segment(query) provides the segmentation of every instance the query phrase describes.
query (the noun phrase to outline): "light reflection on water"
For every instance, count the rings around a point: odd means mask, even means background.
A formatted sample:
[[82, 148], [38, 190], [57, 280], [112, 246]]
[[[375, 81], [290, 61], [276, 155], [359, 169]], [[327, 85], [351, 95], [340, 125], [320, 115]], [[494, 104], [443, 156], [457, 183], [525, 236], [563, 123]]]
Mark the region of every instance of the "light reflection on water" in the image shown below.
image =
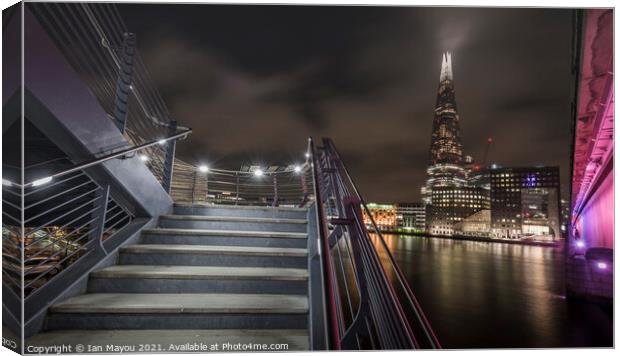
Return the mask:
[[564, 298], [564, 283], [563, 250], [559, 248], [467, 241], [399, 235], [384, 234], [387, 244], [400, 266], [427, 315], [444, 348], [524, 348], [594, 346], [612, 346], [612, 309], [593, 305], [569, 302]]

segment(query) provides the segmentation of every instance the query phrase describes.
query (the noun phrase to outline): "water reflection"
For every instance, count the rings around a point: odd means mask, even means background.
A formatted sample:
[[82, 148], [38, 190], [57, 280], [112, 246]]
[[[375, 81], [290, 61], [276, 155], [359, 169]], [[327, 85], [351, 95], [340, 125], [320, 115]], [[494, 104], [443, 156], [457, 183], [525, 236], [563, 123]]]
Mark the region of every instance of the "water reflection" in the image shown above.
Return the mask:
[[445, 348], [522, 348], [594, 346], [612, 346], [612, 309], [578, 303], [568, 303], [564, 297], [564, 280], [563, 253], [561, 248], [516, 245], [384, 234], [386, 242], [402, 269]]

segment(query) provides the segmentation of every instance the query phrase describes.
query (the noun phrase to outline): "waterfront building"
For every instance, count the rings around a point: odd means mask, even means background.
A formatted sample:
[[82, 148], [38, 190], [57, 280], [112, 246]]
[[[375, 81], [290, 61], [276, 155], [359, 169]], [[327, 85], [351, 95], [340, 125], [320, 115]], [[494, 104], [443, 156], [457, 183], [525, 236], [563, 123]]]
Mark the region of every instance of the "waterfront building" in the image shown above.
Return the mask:
[[466, 218], [484, 209], [490, 209], [490, 204], [489, 191], [478, 187], [464, 187], [459, 188], [447, 187], [436, 187], [432, 192], [430, 209], [427, 209], [427, 231], [432, 234], [439, 235], [453, 235], [455, 232], [455, 224], [460, 223]]
[[[390, 204], [368, 203], [367, 205], [368, 209], [379, 229], [384, 230], [394, 230], [397, 226], [396, 207], [394, 204]], [[372, 225], [370, 218], [364, 209], [363, 214], [364, 223], [368, 226]]]
[[413, 231], [424, 231], [426, 224], [426, 212], [424, 204], [420, 203], [396, 203], [396, 222], [397, 228]]
[[454, 233], [458, 235], [477, 236], [489, 236], [491, 228], [491, 209], [483, 209], [463, 219], [454, 225]]
[[443, 56], [432, 131], [430, 148], [429, 165], [427, 169], [427, 181], [422, 190], [423, 201], [426, 208], [426, 230], [434, 234], [449, 235], [453, 234], [453, 224], [478, 211], [484, 206], [483, 198], [484, 192], [476, 188], [468, 187], [466, 164], [470, 165], [473, 160], [469, 157], [464, 158], [460, 134], [460, 126], [454, 90], [451, 53], [447, 52]]
[[559, 213], [560, 215], [560, 196], [559, 192], [560, 180], [558, 167], [544, 167], [512, 167], [491, 169], [489, 172], [491, 201], [491, 236], [503, 238], [515, 238], [532, 237], [538, 239], [559, 239], [561, 235]]

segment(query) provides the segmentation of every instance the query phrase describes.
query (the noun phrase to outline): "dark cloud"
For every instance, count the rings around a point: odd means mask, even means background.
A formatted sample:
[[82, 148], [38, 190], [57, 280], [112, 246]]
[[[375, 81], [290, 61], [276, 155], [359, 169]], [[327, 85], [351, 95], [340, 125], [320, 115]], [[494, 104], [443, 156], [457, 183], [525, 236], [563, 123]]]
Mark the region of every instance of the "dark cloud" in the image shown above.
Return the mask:
[[195, 129], [192, 137], [178, 145], [178, 155], [190, 161], [208, 161], [223, 167], [237, 167], [242, 163], [286, 163], [300, 160], [307, 135], [333, 137], [362, 191], [369, 200], [388, 201], [417, 200], [425, 175], [441, 55], [444, 50], [453, 51], [455, 82], [465, 151], [479, 160], [483, 157], [487, 136], [495, 138], [489, 158], [503, 165], [561, 165], [565, 183], [568, 176], [570, 137], [570, 68], [571, 11], [564, 9], [501, 9], [463, 8], [173, 5], [123, 4], [118, 6], [130, 29], [138, 34], [140, 51], [173, 116], [180, 122]]

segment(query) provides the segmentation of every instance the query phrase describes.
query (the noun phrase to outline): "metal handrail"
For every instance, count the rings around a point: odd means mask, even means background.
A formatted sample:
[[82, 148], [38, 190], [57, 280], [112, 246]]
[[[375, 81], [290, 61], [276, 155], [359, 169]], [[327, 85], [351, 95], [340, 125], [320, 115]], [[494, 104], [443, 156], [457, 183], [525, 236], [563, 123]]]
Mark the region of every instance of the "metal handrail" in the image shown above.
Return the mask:
[[[312, 146], [315, 179], [318, 193], [316, 199], [321, 218], [321, 235], [325, 252], [323, 256], [328, 290], [327, 304], [329, 309], [331, 332], [331, 347], [335, 349], [371, 348], [388, 349], [441, 348], [440, 344], [430, 324], [378, 228], [364, 201], [360, 192], [343, 163], [332, 141], [324, 138], [321, 155], [316, 155]], [[377, 237], [377, 243], [373, 243], [369, 230], [363, 220], [362, 209], [370, 216], [371, 225]], [[393, 281], [388, 278], [388, 272], [395, 277]], [[406, 308], [412, 311], [413, 318], [406, 312]], [[387, 257], [387, 261], [382, 261], [380, 254]], [[356, 297], [360, 297], [358, 302], [350, 302]], [[348, 309], [342, 307], [346, 301]], [[346, 249], [341, 251], [343, 243]]]
[[[173, 140], [182, 139], [192, 132], [192, 129], [186, 128], [184, 131], [162, 139], [155, 140], [139, 145], [132, 147], [98, 158], [79, 164], [71, 168], [69, 168], [46, 177], [34, 180], [23, 185], [24, 188], [31, 187], [36, 182], [42, 180], [40, 179], [51, 180], [64, 176], [68, 174], [88, 168], [99, 164], [118, 157], [127, 155], [141, 150]], [[19, 187], [20, 185], [16, 183], [10, 183]]]
[[312, 180], [310, 163], [308, 154], [305, 162], [297, 167], [292, 165], [278, 170], [262, 170], [258, 175], [253, 171], [246, 171], [204, 167], [179, 160], [175, 160], [170, 195], [176, 203], [190, 203], [247, 205], [296, 206], [302, 207], [312, 199], [311, 188]]
[[[132, 222], [136, 216], [126, 207], [120, 204], [110, 194], [109, 185], [102, 185], [94, 180], [85, 171], [80, 171], [67, 178], [54, 181], [41, 186], [28, 186], [23, 189], [23, 208], [15, 207], [7, 195], [3, 195], [3, 213], [14, 221], [22, 221], [18, 216], [23, 216], [23, 225], [15, 229], [10, 222], [3, 221], [3, 256], [7, 258], [3, 267], [3, 278], [11, 282], [9, 286], [16, 289], [23, 288], [26, 298], [34, 295], [46, 287], [47, 283], [91, 252], [99, 252], [102, 256], [107, 254], [102, 244], [103, 240], [114, 236]], [[15, 275], [21, 275], [25, 278], [23, 283], [14, 283]], [[3, 192], [8, 192], [15, 187], [3, 185]], [[5, 211], [7, 207], [12, 208], [12, 213]], [[17, 255], [16, 251], [24, 251]]]

